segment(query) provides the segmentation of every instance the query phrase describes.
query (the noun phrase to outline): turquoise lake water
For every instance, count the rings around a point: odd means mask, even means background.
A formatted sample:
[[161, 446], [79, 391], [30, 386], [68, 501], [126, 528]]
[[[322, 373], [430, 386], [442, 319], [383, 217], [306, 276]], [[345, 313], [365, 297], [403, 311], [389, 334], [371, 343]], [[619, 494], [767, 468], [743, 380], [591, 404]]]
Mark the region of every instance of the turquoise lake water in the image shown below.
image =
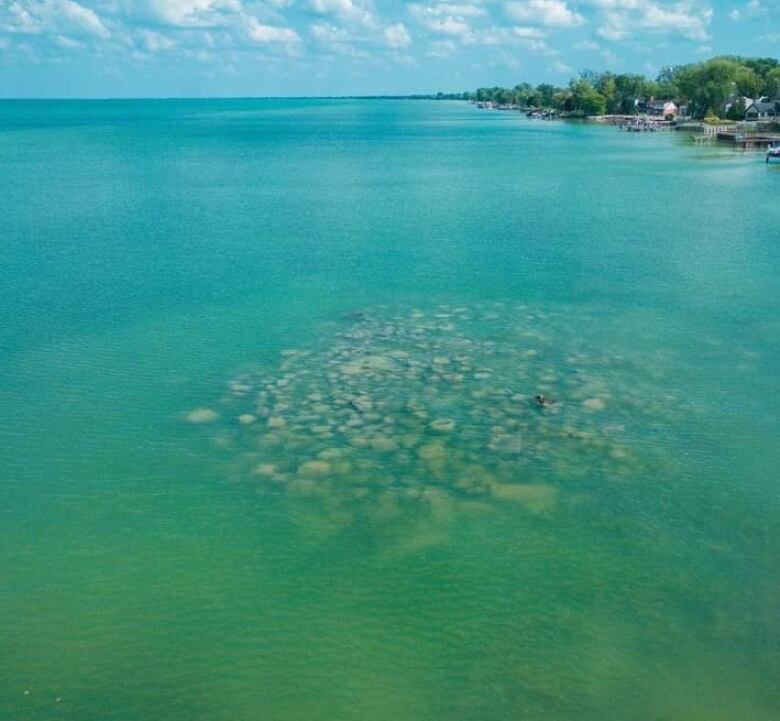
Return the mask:
[[[762, 156], [693, 143], [681, 134], [625, 134], [611, 128], [541, 122], [444, 101], [210, 101], [0, 102], [0, 719], [125, 721], [517, 719], [758, 721], [780, 718], [780, 532], [779, 515], [780, 166], [765, 166]], [[556, 402], [541, 408], [531, 399], [540, 392]]]

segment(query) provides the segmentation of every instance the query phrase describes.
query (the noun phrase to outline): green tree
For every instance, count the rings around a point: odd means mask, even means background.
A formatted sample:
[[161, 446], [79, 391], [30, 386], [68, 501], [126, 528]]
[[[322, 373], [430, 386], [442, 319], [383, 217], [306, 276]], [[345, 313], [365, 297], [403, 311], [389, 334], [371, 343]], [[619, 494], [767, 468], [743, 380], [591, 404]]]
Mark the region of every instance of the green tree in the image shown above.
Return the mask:
[[655, 80], [656, 86], [656, 91], [654, 97], [665, 99], [678, 99], [680, 94], [679, 88], [677, 84], [676, 79], [678, 68], [671, 65], [667, 65], [662, 67]]
[[556, 90], [554, 86], [547, 84], [541, 84], [536, 87], [536, 96], [538, 103], [537, 107], [552, 107], [553, 101], [553, 96]]
[[722, 109], [726, 102], [736, 89], [735, 79], [740, 65], [733, 60], [726, 58], [715, 58], [700, 64], [686, 67], [678, 73], [676, 80], [682, 94], [686, 96], [696, 117], [703, 117], [711, 113], [717, 115]]
[[770, 70], [765, 77], [763, 90], [763, 94], [771, 98], [780, 98], [780, 67], [777, 67]]
[[507, 88], [500, 88], [496, 93], [495, 98], [495, 102], [504, 105], [508, 105], [514, 102], [515, 95], [513, 91]]
[[748, 67], [744, 66], [739, 66], [736, 71], [734, 80], [735, 80], [737, 92], [741, 95], [746, 97], [755, 98], [759, 96], [764, 87], [764, 81], [757, 75], [755, 71]]
[[515, 102], [518, 106], [523, 107], [527, 106], [529, 103], [529, 99], [533, 93], [533, 89], [531, 85], [527, 83], [521, 83], [515, 86], [514, 91]]
[[637, 98], [644, 96], [645, 77], [634, 74], [621, 74], [614, 77], [616, 91], [616, 111], [625, 114], [633, 114], [637, 111], [635, 102]]
[[610, 73], [605, 73], [600, 77], [596, 87], [597, 91], [605, 98], [606, 112], [611, 113], [617, 113], [620, 109], [620, 105], [617, 86], [615, 76]]
[[766, 83], [772, 73], [780, 67], [780, 62], [775, 58], [736, 58], [740, 63], [754, 71], [759, 78], [765, 83], [765, 87], [761, 89], [763, 94], [767, 95]]
[[743, 98], [739, 97], [731, 104], [725, 118], [732, 120], [744, 120], [746, 108]]
[[558, 89], [553, 93], [551, 106], [558, 111], [571, 111], [571, 94], [566, 90], [562, 89]]
[[572, 99], [575, 111], [584, 115], [600, 115], [605, 113], [606, 109], [606, 101], [603, 95], [600, 93], [586, 80], [581, 80], [572, 83], [571, 88]]

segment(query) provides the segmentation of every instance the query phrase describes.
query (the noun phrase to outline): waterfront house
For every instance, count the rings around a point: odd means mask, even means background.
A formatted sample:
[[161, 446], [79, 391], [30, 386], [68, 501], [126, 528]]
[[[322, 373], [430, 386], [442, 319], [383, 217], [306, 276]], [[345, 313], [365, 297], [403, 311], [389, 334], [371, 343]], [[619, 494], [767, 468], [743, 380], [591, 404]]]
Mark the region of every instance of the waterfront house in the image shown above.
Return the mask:
[[646, 111], [648, 115], [655, 117], [660, 117], [666, 119], [671, 119], [676, 118], [679, 113], [679, 108], [672, 100], [652, 100], [646, 104]]
[[754, 99], [746, 96], [732, 95], [726, 103], [723, 110], [727, 116], [733, 109], [739, 110], [740, 106], [744, 112], [754, 101]]
[[752, 102], [747, 108], [745, 114], [745, 120], [749, 121], [770, 120], [780, 117], [780, 100], [770, 100], [766, 97]]

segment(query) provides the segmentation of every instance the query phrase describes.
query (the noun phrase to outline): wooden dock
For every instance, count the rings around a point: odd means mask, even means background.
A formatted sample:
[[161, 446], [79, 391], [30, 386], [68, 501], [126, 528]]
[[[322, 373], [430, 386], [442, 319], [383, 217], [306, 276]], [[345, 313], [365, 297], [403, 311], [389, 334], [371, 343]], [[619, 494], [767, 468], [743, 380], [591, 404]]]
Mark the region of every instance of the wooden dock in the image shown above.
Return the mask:
[[732, 131], [723, 131], [717, 133], [716, 138], [719, 142], [725, 142], [741, 149], [763, 149], [767, 148], [774, 143], [780, 142], [780, 135], [762, 134], [753, 134], [748, 132]]

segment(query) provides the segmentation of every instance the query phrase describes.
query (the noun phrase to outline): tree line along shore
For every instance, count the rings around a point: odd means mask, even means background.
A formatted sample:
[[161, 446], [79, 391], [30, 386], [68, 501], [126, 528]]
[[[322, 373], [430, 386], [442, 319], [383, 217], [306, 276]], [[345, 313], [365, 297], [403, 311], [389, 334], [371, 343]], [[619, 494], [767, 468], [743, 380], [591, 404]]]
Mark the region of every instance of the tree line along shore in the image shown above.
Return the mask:
[[675, 117], [696, 119], [758, 120], [773, 123], [780, 122], [780, 61], [774, 58], [748, 58], [733, 56], [720, 56], [699, 63], [664, 67], [654, 80], [638, 74], [585, 71], [561, 88], [545, 83], [534, 86], [524, 81], [512, 87], [485, 87], [472, 91], [451, 94], [439, 93], [438, 98], [467, 100], [491, 106], [546, 111], [561, 117], [583, 117], [610, 115], [639, 115], [652, 110], [654, 114], [666, 115], [665, 110]]

